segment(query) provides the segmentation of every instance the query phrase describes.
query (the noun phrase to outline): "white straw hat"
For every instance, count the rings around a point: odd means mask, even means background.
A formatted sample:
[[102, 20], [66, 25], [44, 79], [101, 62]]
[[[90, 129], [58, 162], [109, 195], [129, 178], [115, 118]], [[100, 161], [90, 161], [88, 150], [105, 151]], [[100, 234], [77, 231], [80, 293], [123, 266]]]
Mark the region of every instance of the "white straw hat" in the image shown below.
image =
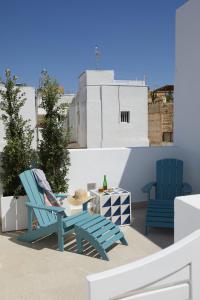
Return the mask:
[[93, 198], [94, 197], [88, 196], [88, 192], [86, 190], [82, 189], [77, 189], [74, 194], [74, 196], [73, 196], [68, 200], [70, 204], [75, 205], [80, 205], [89, 200]]

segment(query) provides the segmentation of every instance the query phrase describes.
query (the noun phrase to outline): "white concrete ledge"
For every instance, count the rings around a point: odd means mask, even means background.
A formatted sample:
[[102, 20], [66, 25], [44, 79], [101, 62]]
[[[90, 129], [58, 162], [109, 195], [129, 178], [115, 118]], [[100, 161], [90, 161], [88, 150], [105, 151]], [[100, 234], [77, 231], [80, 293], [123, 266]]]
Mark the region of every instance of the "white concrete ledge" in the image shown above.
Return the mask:
[[196, 194], [198, 195], [193, 195], [178, 197], [176, 197], [175, 202], [175, 227], [174, 236], [175, 242], [176, 242], [188, 235], [196, 230], [200, 228], [200, 194]]

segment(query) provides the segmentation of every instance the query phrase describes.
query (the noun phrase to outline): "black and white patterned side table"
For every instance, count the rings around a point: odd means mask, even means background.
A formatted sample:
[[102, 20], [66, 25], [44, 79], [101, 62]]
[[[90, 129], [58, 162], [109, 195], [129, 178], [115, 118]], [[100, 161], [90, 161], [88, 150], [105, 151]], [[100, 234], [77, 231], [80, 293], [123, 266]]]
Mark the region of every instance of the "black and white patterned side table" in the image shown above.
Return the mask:
[[115, 188], [110, 192], [106, 191], [101, 193], [97, 190], [90, 190], [91, 195], [95, 197], [91, 200], [91, 206], [92, 210], [94, 213], [98, 213], [107, 218], [117, 225], [129, 225], [131, 222], [131, 193], [127, 191], [120, 188]]

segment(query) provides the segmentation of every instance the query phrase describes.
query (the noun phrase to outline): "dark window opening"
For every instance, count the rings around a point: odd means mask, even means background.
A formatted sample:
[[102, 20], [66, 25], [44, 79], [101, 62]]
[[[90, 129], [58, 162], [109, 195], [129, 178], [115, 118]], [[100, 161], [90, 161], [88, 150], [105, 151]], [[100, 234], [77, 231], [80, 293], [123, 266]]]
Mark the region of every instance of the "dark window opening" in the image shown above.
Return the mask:
[[163, 135], [163, 142], [173, 142], [173, 133], [171, 132], [164, 132]]
[[130, 111], [121, 111], [121, 123], [130, 123]]

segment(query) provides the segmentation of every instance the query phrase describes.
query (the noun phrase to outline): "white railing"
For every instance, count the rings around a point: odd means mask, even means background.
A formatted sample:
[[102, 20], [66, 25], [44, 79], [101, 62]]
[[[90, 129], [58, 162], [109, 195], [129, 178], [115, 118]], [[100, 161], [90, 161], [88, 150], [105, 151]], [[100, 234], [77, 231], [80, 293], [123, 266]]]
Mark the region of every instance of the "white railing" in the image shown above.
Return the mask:
[[171, 246], [159, 252], [145, 258], [132, 263], [97, 274], [87, 276], [88, 288], [88, 299], [93, 300], [108, 300], [112, 299], [125, 300], [194, 300], [200, 300], [200, 261], [199, 257], [200, 249], [200, 229], [192, 233], [192, 234]]

